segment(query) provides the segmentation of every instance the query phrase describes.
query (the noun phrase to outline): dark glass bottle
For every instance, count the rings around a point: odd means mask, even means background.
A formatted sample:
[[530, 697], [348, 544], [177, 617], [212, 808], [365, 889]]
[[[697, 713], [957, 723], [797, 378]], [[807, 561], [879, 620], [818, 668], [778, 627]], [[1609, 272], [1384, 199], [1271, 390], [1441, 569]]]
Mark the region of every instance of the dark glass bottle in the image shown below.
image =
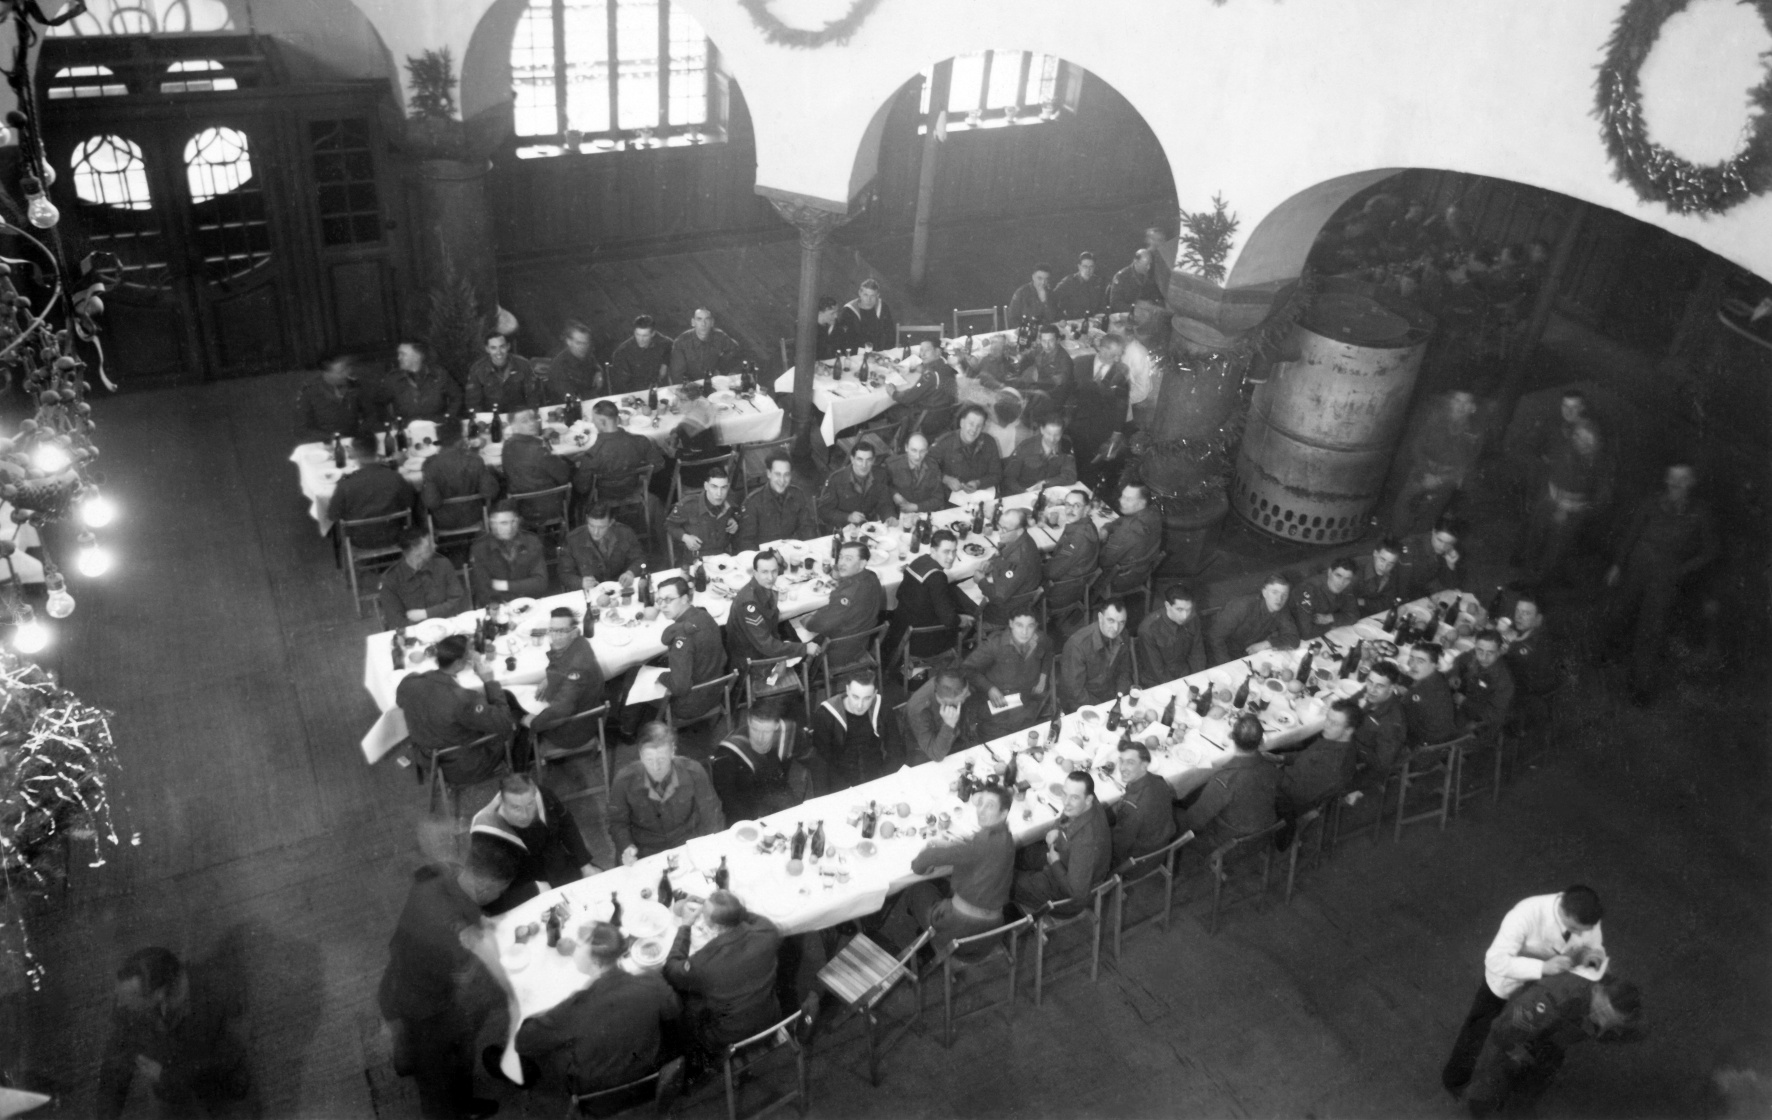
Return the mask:
[[803, 822], [799, 822], [791, 839], [789, 853], [791, 860], [802, 860], [805, 854], [808, 838]]
[[819, 820], [816, 824], [809, 840], [809, 850], [812, 859], [821, 859], [825, 853], [826, 845], [826, 839], [823, 821]]
[[657, 901], [666, 908], [670, 907], [675, 897], [669, 874], [668, 866], [662, 873], [657, 890]]
[[1339, 668], [1338, 675], [1341, 679], [1351, 677], [1357, 672], [1360, 661], [1361, 643], [1357, 639], [1349, 645], [1347, 652], [1343, 658]]
[[1203, 718], [1207, 716], [1211, 710], [1213, 699], [1213, 687], [1209, 682], [1200, 692], [1194, 703], [1194, 711]]
[[492, 443], [497, 444], [502, 443], [504, 438], [504, 426], [501, 412], [493, 411], [490, 427], [490, 439]]
[[649, 607], [653, 605], [653, 592], [649, 570], [649, 564], [643, 562], [636, 578], [636, 595], [640, 605]]
[[1314, 657], [1314, 645], [1307, 645], [1297, 671], [1296, 679], [1308, 689], [1311, 683]]
[[1495, 626], [1500, 616], [1504, 600], [1504, 587], [1498, 586], [1488, 603], [1486, 610], [1487, 616], [1487, 626]]
[[707, 591], [709, 584], [708, 576], [705, 567], [698, 555], [693, 566], [693, 587], [696, 592], [703, 592]]
[[984, 527], [984, 521], [983, 502], [974, 503], [971, 526], [971, 530], [974, 535], [982, 534]]
[[1173, 729], [1177, 705], [1176, 696], [1172, 693], [1159, 721], [1163, 726]]
[[471, 440], [479, 435], [479, 425], [476, 417], [471, 412], [463, 418], [464, 430], [464, 438]]
[[612, 910], [610, 923], [619, 932], [622, 922], [622, 907], [617, 892], [611, 891]]
[[1000, 500], [993, 504], [993, 509], [990, 521], [990, 528], [993, 532], [997, 531], [1000, 525], [1000, 519], [1003, 507]]
[[393, 668], [397, 671], [405, 668], [404, 648], [405, 628], [403, 624], [394, 631], [391, 643], [391, 648]]
[[1461, 597], [1455, 594], [1451, 600], [1445, 605], [1441, 618], [1442, 623], [1449, 627], [1455, 627], [1460, 607]]
[[922, 546], [922, 537], [920, 520], [913, 525], [908, 535], [909, 539], [908, 551], [913, 554], [920, 553]]
[[1398, 635], [1397, 641], [1401, 639], [1398, 629], [1399, 625], [1400, 600], [1394, 602], [1392, 608], [1381, 623], [1381, 627], [1385, 632]]
[[410, 445], [406, 428], [397, 417], [393, 429], [393, 440], [395, 450], [400, 453], [408, 452]]
[[1244, 680], [1240, 685], [1234, 696], [1232, 704], [1233, 709], [1242, 710], [1248, 702], [1253, 676], [1253, 672], [1246, 675]]
[[865, 839], [872, 839], [876, 833], [878, 818], [877, 801], [870, 801], [861, 821], [861, 836]]
[[1003, 780], [1004, 787], [1013, 798], [1019, 779], [1019, 755], [1012, 749], [1004, 771]]
[[561, 921], [557, 908], [550, 908], [545, 915], [546, 937], [547, 946], [554, 947], [558, 945], [561, 934]]
[[654, 384], [648, 388], [647, 404], [649, 411], [656, 413], [659, 406], [659, 398], [657, 386]]
[[1062, 713], [1054, 715], [1049, 728], [1049, 743], [1053, 744], [1057, 743], [1062, 733]]
[[920, 517], [917, 527], [917, 531], [920, 542], [925, 548], [929, 545], [933, 532], [932, 522], [930, 514], [925, 514]]
[[341, 435], [335, 432], [332, 441], [332, 457], [335, 468], [342, 470], [346, 464], [346, 457]]
[[588, 640], [594, 637], [595, 631], [596, 610], [592, 603], [591, 594], [588, 590], [585, 594], [585, 609], [582, 621], [582, 634]]
[[1108, 732], [1116, 731], [1120, 726], [1122, 717], [1121, 710], [1124, 696], [1117, 696], [1107, 716], [1105, 727]]
[[729, 888], [730, 876], [726, 857], [722, 855], [718, 866], [715, 870], [713, 876], [713, 882], [716, 889], [725, 890]]

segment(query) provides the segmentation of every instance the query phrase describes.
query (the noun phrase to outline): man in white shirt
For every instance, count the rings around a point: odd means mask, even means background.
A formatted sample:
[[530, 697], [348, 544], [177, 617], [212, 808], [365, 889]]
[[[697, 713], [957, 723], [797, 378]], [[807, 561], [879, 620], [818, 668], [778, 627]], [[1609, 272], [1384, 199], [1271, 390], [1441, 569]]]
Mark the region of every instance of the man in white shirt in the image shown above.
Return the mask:
[[1560, 893], [1528, 897], [1509, 910], [1484, 957], [1484, 978], [1442, 1073], [1442, 1083], [1456, 1099], [1468, 1084], [1491, 1025], [1515, 992], [1540, 978], [1595, 963], [1603, 972], [1605, 961], [1600, 923], [1604, 911], [1596, 891], [1577, 884]]

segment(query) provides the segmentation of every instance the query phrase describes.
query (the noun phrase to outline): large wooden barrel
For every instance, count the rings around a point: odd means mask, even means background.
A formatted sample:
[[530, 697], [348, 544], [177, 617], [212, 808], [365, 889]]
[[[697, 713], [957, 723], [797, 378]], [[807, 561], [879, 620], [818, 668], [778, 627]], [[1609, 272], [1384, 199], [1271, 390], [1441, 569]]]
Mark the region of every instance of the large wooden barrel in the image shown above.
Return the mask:
[[1380, 495], [1408, 414], [1410, 399], [1433, 322], [1424, 312], [1364, 284], [1332, 283], [1314, 301], [1295, 329], [1295, 360], [1274, 365], [1270, 379], [1255, 389], [1230, 494], [1233, 510], [1255, 527], [1282, 539], [1334, 544], [1362, 537], [1365, 518]]

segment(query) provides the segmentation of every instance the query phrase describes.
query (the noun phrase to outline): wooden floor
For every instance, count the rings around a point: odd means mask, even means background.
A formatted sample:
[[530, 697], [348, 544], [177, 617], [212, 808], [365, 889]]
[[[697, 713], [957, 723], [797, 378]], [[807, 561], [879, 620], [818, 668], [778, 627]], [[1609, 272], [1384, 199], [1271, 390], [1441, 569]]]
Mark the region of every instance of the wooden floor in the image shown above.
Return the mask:
[[[1435, 1076], [1479, 973], [1481, 953], [1503, 910], [1518, 897], [1588, 879], [1608, 898], [1607, 939], [1620, 972], [1645, 983], [1659, 1032], [1648, 1046], [1578, 1051], [1542, 1115], [1700, 1115], [1710, 1065], [1727, 1044], [1766, 1054], [1771, 1017], [1764, 657], [1717, 676], [1687, 675], [1653, 711], [1628, 709], [1609, 674], [1585, 670], [1570, 740], [1492, 807], [1481, 803], [1445, 834], [1423, 828], [1401, 846], [1355, 844], [1305, 885], [1297, 902], [1233, 916], [1216, 938], [1204, 935], [1198, 903], [1181, 912], [1170, 934], [1142, 929], [1097, 986], [1075, 976], [1055, 987], [1045, 1008], [966, 1024], [955, 1052], [921, 1036], [894, 1050], [881, 1091], [836, 1068], [855, 1051], [838, 1046], [814, 1061], [818, 1115], [1182, 1115], [1458, 1116]], [[113, 791], [123, 845], [30, 914], [35, 947], [48, 975], [41, 992], [0, 992], [0, 1058], [17, 1083], [57, 1091], [63, 1102], [36, 1115], [88, 1116], [115, 966], [130, 950], [153, 943], [233, 970], [252, 1009], [255, 1071], [270, 1116], [415, 1117], [410, 1083], [392, 1076], [372, 997], [410, 874], [438, 838], [421, 836], [422, 796], [406, 769], [364, 766], [356, 741], [377, 713], [361, 686], [362, 623], [296, 490], [286, 418], [297, 378], [285, 376], [123, 397], [97, 405], [113, 493], [125, 513], [112, 534], [122, 565], [101, 583], [76, 582], [79, 605], [48, 658], [81, 697], [113, 710], [123, 772]], [[779, 305], [790, 244], [678, 262], [636, 262], [598, 276], [598, 289], [558, 289], [558, 307], [633, 306], [620, 292], [680, 293], [685, 308], [707, 291], [747, 292], [750, 281], [726, 274], [734, 259], [773, 279], [757, 286], [759, 305]], [[1506, 524], [1487, 529], [1484, 562], [1509, 545]], [[149, 1116], [152, 1106], [138, 1085], [130, 1115]]]

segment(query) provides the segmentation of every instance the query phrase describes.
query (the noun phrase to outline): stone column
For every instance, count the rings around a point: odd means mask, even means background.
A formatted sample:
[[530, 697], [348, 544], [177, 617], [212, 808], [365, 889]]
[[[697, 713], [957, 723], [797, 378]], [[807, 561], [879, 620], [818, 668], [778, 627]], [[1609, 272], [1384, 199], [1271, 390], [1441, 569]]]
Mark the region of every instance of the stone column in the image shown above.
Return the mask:
[[769, 195], [769, 200], [781, 216], [798, 229], [801, 252], [801, 265], [797, 320], [793, 411], [797, 433], [803, 448], [809, 448], [813, 382], [816, 353], [816, 320], [819, 291], [821, 251], [831, 231], [850, 219], [847, 210], [837, 211], [806, 197]]

